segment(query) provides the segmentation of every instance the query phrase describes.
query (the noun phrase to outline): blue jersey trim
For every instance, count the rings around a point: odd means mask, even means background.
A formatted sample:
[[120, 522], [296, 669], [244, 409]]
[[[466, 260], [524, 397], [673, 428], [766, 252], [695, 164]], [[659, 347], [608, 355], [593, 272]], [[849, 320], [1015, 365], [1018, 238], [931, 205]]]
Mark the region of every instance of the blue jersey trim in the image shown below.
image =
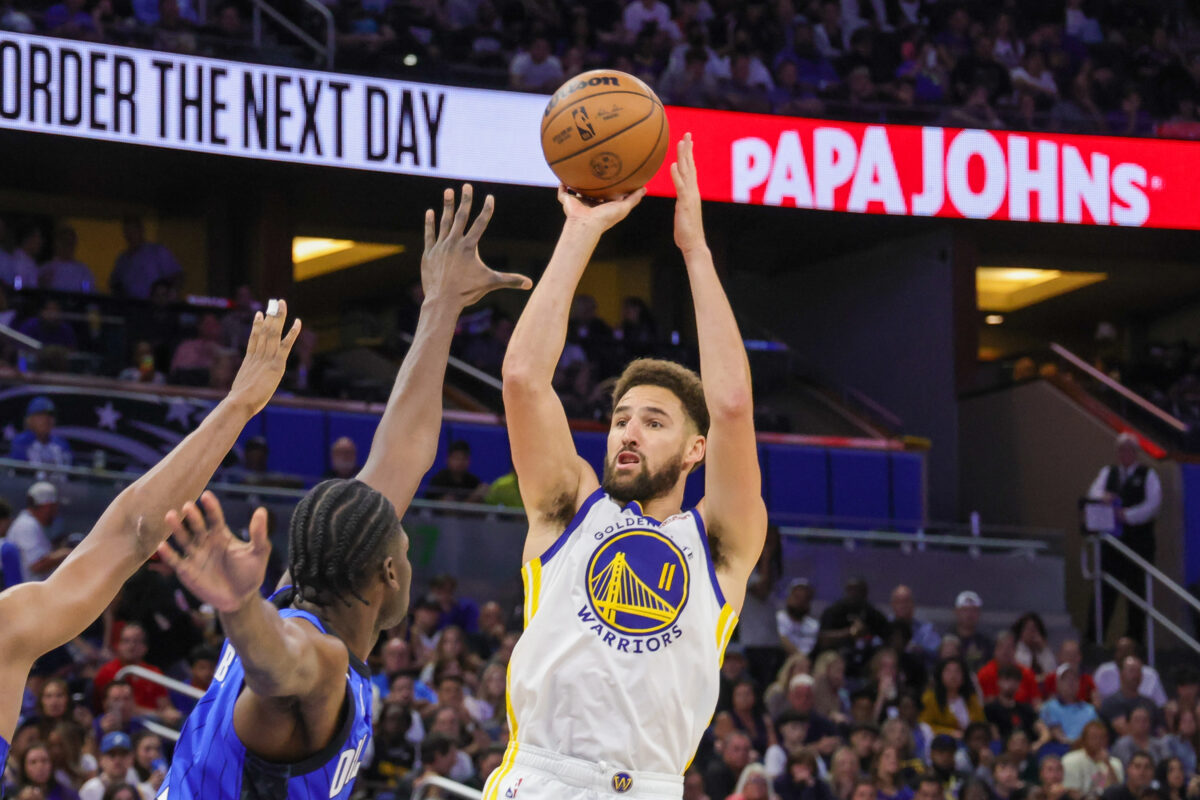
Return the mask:
[[[284, 618], [300, 618], [312, 623], [322, 634], [331, 635], [319, 618], [310, 612], [293, 608], [280, 609], [280, 616]], [[368, 680], [371, 678], [371, 670], [347, 647], [349, 665], [353, 670]]]
[[639, 516], [644, 518], [656, 525], [661, 527], [662, 523], [661, 521], [647, 514], [639, 501], [633, 500], [628, 503], [625, 507], [625, 510], [635, 513]]
[[268, 602], [275, 603], [277, 598], [284, 593], [294, 589], [294, 585], [286, 585], [278, 588], [267, 597]]
[[689, 511], [694, 517], [699, 531], [707, 562], [710, 580], [718, 601], [721, 606], [725, 606], [726, 600], [719, 584], [704, 522], [698, 510], [694, 508]]
[[605, 496], [602, 486], [598, 488], [586, 498], [566, 528], [555, 541], [540, 557], [541, 562], [544, 566], [564, 545], [569, 537], [578, 527], [596, 502]]

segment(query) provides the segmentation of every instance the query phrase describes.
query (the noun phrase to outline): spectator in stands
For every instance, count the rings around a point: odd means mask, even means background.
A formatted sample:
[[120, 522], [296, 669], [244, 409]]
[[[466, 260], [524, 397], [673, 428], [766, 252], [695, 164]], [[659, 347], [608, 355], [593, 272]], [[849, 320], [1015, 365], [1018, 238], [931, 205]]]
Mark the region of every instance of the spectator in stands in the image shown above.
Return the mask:
[[1063, 757], [1063, 786], [1069, 791], [1076, 792], [1081, 798], [1096, 798], [1111, 786], [1118, 786], [1124, 780], [1124, 772], [1120, 761], [1110, 755], [1108, 748], [1108, 734], [1104, 723], [1098, 720], [1086, 724], [1083, 733], [1072, 751]]
[[92, 775], [98, 771], [98, 763], [92, 753], [84, 753], [86, 729], [74, 720], [65, 720], [54, 725], [45, 739], [57, 780], [77, 790]]
[[110, 290], [117, 296], [141, 299], [148, 299], [155, 282], [165, 281], [174, 289], [178, 289], [182, 281], [183, 273], [182, 268], [171, 252], [162, 244], [146, 241], [142, 218], [128, 215], [123, 221], [123, 230], [127, 247], [116, 259], [110, 281]]
[[671, 8], [659, 0], [634, 0], [626, 6], [623, 15], [623, 25], [626, 39], [631, 42], [648, 26], [652, 26], [651, 30], [655, 32], [668, 30], [672, 23]]
[[955, 623], [950, 633], [954, 634], [960, 644], [960, 653], [972, 673], [978, 672], [992, 656], [993, 646], [992, 641], [986, 636], [978, 631], [978, 627], [982, 603], [979, 595], [971, 590], [958, 593], [955, 603]]
[[511, 318], [504, 314], [494, 312], [486, 333], [473, 339], [464, 350], [463, 358], [477, 368], [492, 375], [499, 375], [505, 352], [515, 326]]
[[1123, 784], [1108, 787], [1101, 795], [1103, 800], [1141, 800], [1145, 791], [1151, 788], [1154, 775], [1154, 762], [1152, 756], [1145, 752], [1137, 752], [1131, 758], [1125, 769], [1125, 779]]
[[1021, 665], [1033, 671], [1039, 683], [1044, 680], [1046, 676], [1054, 673], [1057, 666], [1056, 660], [1048, 645], [1045, 624], [1036, 612], [1029, 612], [1019, 617], [1012, 627], [1012, 631], [1017, 640], [1015, 660]]
[[1080, 738], [1087, 724], [1098, 719], [1095, 707], [1089, 702], [1079, 699], [1079, 686], [1081, 682], [1079, 667], [1065, 661], [1055, 672], [1057, 695], [1043, 703], [1040, 710], [1040, 720], [1047, 728], [1053, 740], [1064, 746], [1072, 744]]
[[966, 90], [962, 104], [945, 114], [943, 118], [943, 124], [953, 126], [976, 128], [1003, 129], [1005, 125], [994, 109], [988, 98], [989, 90], [985, 85], [977, 84]]
[[1164, 738], [1173, 757], [1182, 762], [1188, 775], [1194, 774], [1200, 761], [1200, 725], [1197, 718], [1198, 711], [1192, 706], [1181, 710], [1175, 715], [1168, 729], [1171, 733]]
[[330, 448], [330, 468], [325, 475], [325, 479], [352, 479], [357, 473], [359, 468], [357, 448], [353, 440], [348, 437], [344, 436], [334, 441]]
[[[60, 348], [67, 351], [75, 350], [77, 346], [77, 338], [71, 325], [62, 319], [62, 308], [57, 300], [47, 299], [43, 304], [39, 314], [26, 320], [19, 327], [20, 332], [42, 343], [45, 348]], [[43, 360], [43, 356], [39, 354], [39, 361]]]
[[261, 304], [256, 300], [250, 287], [244, 285], [237, 288], [234, 298], [233, 307], [221, 320], [223, 343], [225, 347], [240, 353], [245, 351], [249, 338], [256, 312], [261, 310]]
[[975, 87], [983, 87], [986, 91], [987, 103], [994, 104], [1002, 100], [1007, 100], [1011, 92], [1012, 84], [1008, 69], [995, 58], [994, 51], [994, 41], [988, 35], [981, 35], [975, 39], [972, 51], [957, 60], [950, 78], [958, 95], [965, 98]]
[[[773, 786], [780, 800], [833, 800], [829, 787], [819, 776], [817, 757], [811, 749], [802, 748], [788, 756], [784, 770], [776, 777]], [[931, 800], [940, 800], [936, 797]]]
[[100, 774], [85, 783], [79, 793], [80, 800], [102, 800], [106, 795], [106, 790], [111, 786], [126, 783], [133, 766], [133, 757], [132, 740], [126, 732], [114, 731], [103, 736], [100, 746]]
[[885, 616], [868, 602], [868, 586], [862, 578], [853, 578], [847, 582], [843, 598], [829, 606], [822, 615], [817, 650], [834, 650], [840, 653], [845, 661], [847, 677], [856, 679], [862, 676], [872, 655], [888, 638], [889, 624]]
[[753, 81], [751, 75], [751, 54], [743, 51], [734, 53], [730, 60], [730, 75], [718, 81], [717, 91], [714, 100], [714, 105], [719, 108], [750, 113], [766, 113], [770, 111], [770, 104], [767, 94], [769, 87]]
[[[1095, 672], [1094, 679], [1101, 702], [1120, 690], [1122, 665], [1129, 656], [1138, 655], [1140, 648], [1138, 642], [1129, 637], [1122, 637], [1118, 641], [1114, 651], [1114, 659], [1099, 666]], [[1138, 693], [1150, 698], [1160, 707], [1166, 705], [1167, 699], [1159, 674], [1153, 667], [1142, 664], [1142, 681], [1138, 688]]]
[[997, 679], [998, 691], [996, 697], [985, 705], [985, 716], [998, 732], [1001, 740], [1005, 742], [1014, 730], [1023, 730], [1031, 740], [1038, 738], [1036, 728], [1038, 715], [1029, 702], [1017, 702], [1016, 695], [1022, 684], [1023, 674], [1018, 665], [1010, 664], [999, 669]]
[[420, 755], [421, 771], [418, 775], [408, 774], [399, 783], [396, 797], [410, 797], [429, 776], [436, 776], [453, 779], [452, 774], [461, 754], [455, 742], [451, 737], [435, 731], [428, 734], [420, 744]]
[[945, 733], [934, 736], [930, 746], [930, 775], [939, 782], [943, 790], [943, 797], [947, 799], [959, 797], [959, 792], [970, 776], [961, 772], [956, 765], [956, 756], [959, 745], [959, 738]]
[[[126, 667], [135, 666], [162, 676], [162, 671], [144, 660], [148, 650], [147, 631], [138, 622], [126, 622], [121, 631], [117, 647], [116, 657], [101, 667], [97, 673], [94, 682], [94, 689], [97, 694], [104, 694], [108, 685], [114, 681], [118, 672]], [[125, 679], [133, 691], [134, 713], [138, 715], [161, 715], [178, 719], [178, 713], [171, 713], [168, 690], [161, 685], [136, 676]]]
[[95, 277], [90, 268], [76, 259], [77, 234], [71, 226], [63, 225], [56, 232], [54, 242], [54, 257], [40, 266], [38, 284], [43, 289], [83, 293], [94, 293], [97, 289]]
[[1036, 49], [1031, 49], [1024, 55], [1021, 65], [1013, 69], [1011, 75], [1014, 97], [1022, 95], [1032, 96], [1039, 108], [1049, 108], [1058, 99], [1059, 91], [1053, 72], [1046, 66], [1042, 52]]
[[[478, 604], [472, 598], [456, 596], [457, 580], [448, 572], [436, 576], [430, 581], [429, 590], [430, 595], [439, 605], [441, 612], [437, 625], [439, 631], [451, 626], [457, 627], [460, 633], [473, 634], [478, 632], [480, 611]], [[463, 647], [459, 647], [457, 655], [464, 652]]]
[[1132, 760], [1137, 753], [1147, 753], [1155, 765], [1171, 756], [1169, 745], [1163, 740], [1154, 736], [1151, 726], [1152, 722], [1151, 712], [1143, 707], [1136, 707], [1129, 711], [1125, 734], [1118, 739], [1112, 748], [1112, 755], [1120, 760], [1128, 773]]
[[[38, 285], [38, 272], [37, 259], [44, 245], [41, 229], [35, 225], [28, 225], [22, 232], [17, 241], [17, 246], [11, 252], [6, 261], [0, 261], [0, 266], [4, 267], [5, 272], [0, 275], [0, 280], [7, 289], [24, 290], [36, 289]], [[47, 18], [54, 8], [47, 12]], [[72, 0], [73, 3], [81, 0]]]
[[459, 440], [450, 444], [447, 454], [446, 466], [432, 477], [427, 495], [431, 499], [458, 502], [480, 502], [488, 490], [489, 486], [469, 471], [471, 454], [470, 445], [465, 441]]
[[155, 385], [165, 384], [166, 378], [156, 367], [154, 349], [148, 341], [140, 341], [135, 344], [132, 364], [121, 371], [118, 376], [118, 380]]
[[[1088, 491], [1089, 499], [1114, 504], [1121, 542], [1152, 564], [1155, 559], [1155, 521], [1162, 503], [1162, 491], [1159, 476], [1152, 467], [1137, 462], [1140, 446], [1137, 437], [1124, 431], [1116, 440], [1117, 463], [1102, 468]], [[1139, 596], [1145, 591], [1144, 571], [1113, 548], [1103, 546], [1100, 567]], [[1128, 608], [1128, 636], [1143, 642], [1145, 631], [1145, 614], [1130, 604]], [[1118, 591], [1106, 585], [1102, 589], [1102, 614], [1106, 630], [1115, 608]], [[1094, 633], [1096, 621], [1092, 619], [1090, 625]]]
[[1154, 784], [1157, 789], [1157, 797], [1161, 800], [1185, 800], [1189, 795], [1189, 776], [1193, 773], [1188, 771], [1185, 764], [1178, 758], [1173, 757], [1159, 763], [1155, 771]]
[[986, 784], [991, 782], [992, 778], [991, 772], [995, 755], [991, 748], [991, 727], [985, 722], [971, 722], [964, 731], [962, 738], [963, 747], [955, 753], [955, 768], [962, 774], [969, 776], [969, 780], [980, 781]]
[[906, 647], [906, 651], [915, 655], [928, 664], [936, 660], [941, 638], [930, 622], [917, 619], [915, 615], [915, 602], [913, 592], [908, 586], [900, 584], [891, 593], [889, 621], [893, 623], [900, 621], [908, 624], [911, 630], [911, 637]]
[[[176, 53], [195, 54], [198, 49], [193, 11], [191, 17], [185, 17], [180, 5], [180, 0], [158, 0], [157, 5], [158, 19], [154, 26], [154, 48]], [[154, 2], [146, 2], [145, 6], [154, 7]]]
[[132, 737], [134, 753], [133, 768], [137, 775], [139, 792], [152, 797], [156, 796], [166, 775], [166, 763], [163, 759], [162, 739], [156, 734], [144, 729]]
[[1190, 664], [1185, 664], [1178, 667], [1173, 673], [1174, 689], [1172, 699], [1163, 707], [1164, 719], [1168, 728], [1174, 728], [1175, 716], [1183, 709], [1195, 709], [1200, 703], [1200, 672]]
[[1079, 676], [1079, 688], [1076, 700], [1094, 704], [1099, 702], [1096, 685], [1093, 677], [1082, 670], [1082, 653], [1079, 642], [1073, 639], [1069, 639], [1064, 641], [1060, 647], [1058, 655], [1058, 666], [1054, 672], [1046, 675], [1043, 685], [1043, 697], [1047, 698], [1054, 697], [1057, 693], [1057, 678], [1062, 666], [1066, 664], [1073, 666]]
[[702, 47], [688, 49], [685, 54], [683, 70], [666, 70], [659, 84], [659, 93], [665, 103], [697, 107], [711, 105], [718, 89], [716, 80], [707, 69], [709, 58], [708, 53]]
[[776, 619], [777, 607], [772, 597], [772, 580], [768, 570], [764, 568], [764, 560], [760, 559], [760, 563], [748, 581], [745, 599], [739, 621], [739, 638], [747, 659], [750, 676], [757, 686], [766, 686], [775, 675], [784, 656], [784, 652], [780, 645]]
[[58, 515], [59, 503], [57, 486], [47, 481], [40, 481], [30, 486], [26, 494], [26, 506], [13, 521], [7, 532], [6, 540], [19, 549], [23, 581], [42, 580], [54, 570], [71, 552], [67, 547], [54, 547], [49, 534], [52, 526]]
[[705, 787], [711, 796], [726, 798], [733, 792], [742, 771], [751, 760], [751, 738], [738, 729], [727, 734], [722, 741], [720, 757], [710, 763], [705, 773]]
[[935, 734], [944, 734], [960, 739], [970, 722], [981, 722], [985, 720], [982, 704], [976, 694], [964, 661], [960, 658], [942, 660], [935, 669], [931, 688], [927, 689], [922, 700], [923, 709], [920, 720], [929, 724]]
[[785, 711], [790, 711], [808, 720], [808, 727], [805, 735], [804, 744], [813, 746], [823, 758], [828, 758], [841, 743], [837, 727], [833, 722], [815, 710], [814, 678], [806, 674], [799, 674], [790, 679]]
[[846, 664], [841, 655], [835, 651], [827, 650], [818, 656], [813, 668], [814, 690], [814, 707], [816, 711], [839, 725], [849, 723], [849, 693], [846, 687]]
[[1063, 785], [1064, 777], [1064, 771], [1061, 757], [1053, 754], [1042, 754], [1038, 769], [1038, 785], [1046, 794], [1048, 800], [1069, 800], [1073, 797], [1079, 797], [1078, 793], [1070, 791]]
[[824, 0], [820, 6], [820, 22], [814, 27], [814, 39], [817, 50], [825, 58], [834, 61], [842, 56], [846, 45], [845, 34], [842, 24], [842, 13], [840, 3], [835, 0]]
[[1132, 654], [1123, 660], [1120, 676], [1120, 687], [1118, 691], [1104, 700], [1099, 709], [1100, 716], [1119, 736], [1129, 733], [1129, 716], [1135, 708], [1145, 708], [1151, 717], [1152, 730], [1157, 731], [1163, 727], [1161, 709], [1154, 700], [1140, 693], [1139, 688], [1143, 679], [1143, 667], [1141, 659]]
[[1113, 135], [1135, 137], [1153, 136], [1154, 132], [1154, 125], [1152, 117], [1144, 107], [1142, 95], [1136, 84], [1131, 83], [1126, 88], [1122, 95], [1119, 108], [1109, 113], [1108, 118], [1109, 129]]
[[[188, 685], [201, 692], [206, 692], [213, 680], [219, 656], [219, 651], [212, 647], [201, 644], [194, 647], [188, 655]], [[171, 691], [170, 697], [175, 708], [185, 715], [195, 707], [198, 699]]]
[[516, 90], [538, 92], [550, 92], [557, 88], [563, 81], [565, 77], [561, 61], [552, 53], [550, 43], [545, 36], [535, 36], [529, 43], [527, 48], [518, 52], [513, 58], [509, 67], [510, 87]]
[[45, 800], [78, 800], [79, 796], [71, 787], [56, 777], [48, 748], [44, 743], [36, 743], [25, 751], [20, 762], [19, 780], [22, 790], [31, 787], [37, 789]]
[[732, 693], [731, 713], [736, 728], [749, 736], [753, 750], [759, 754], [765, 754], [770, 746], [776, 745], [776, 731], [770, 719], [761, 708], [754, 681], [746, 679], [735, 684]]
[[800, 653], [808, 655], [815, 649], [821, 625], [810, 613], [814, 593], [810, 581], [806, 578], [795, 578], [789, 585], [784, 607], [776, 613], [776, 621], [777, 631], [784, 651], [789, 654]]
[[416, 766], [418, 750], [425, 736], [423, 724], [420, 717], [411, 707], [411, 696], [391, 698], [383, 704], [383, 708], [374, 738], [375, 757], [363, 771], [360, 779], [376, 790], [397, 790], [400, 781]]
[[200, 318], [196, 335], [181, 342], [175, 350], [171, 360], [170, 369], [171, 382], [187, 385], [208, 385], [210, 381], [211, 371], [223, 346], [221, 322], [214, 313], [206, 313]]
[[1006, 630], [997, 635], [995, 644], [994, 657], [980, 669], [976, 676], [985, 701], [994, 698], [999, 694], [998, 679], [999, 669], [1010, 666], [1016, 667], [1021, 673], [1021, 683], [1016, 695], [1016, 702], [1040, 705], [1040, 693], [1036, 677], [1031, 669], [1016, 662], [1016, 638], [1012, 631]]
[[728, 800], [773, 800], [770, 780], [763, 765], [758, 763], [750, 763], [744, 768], [735, 785], [733, 793], [729, 795]]

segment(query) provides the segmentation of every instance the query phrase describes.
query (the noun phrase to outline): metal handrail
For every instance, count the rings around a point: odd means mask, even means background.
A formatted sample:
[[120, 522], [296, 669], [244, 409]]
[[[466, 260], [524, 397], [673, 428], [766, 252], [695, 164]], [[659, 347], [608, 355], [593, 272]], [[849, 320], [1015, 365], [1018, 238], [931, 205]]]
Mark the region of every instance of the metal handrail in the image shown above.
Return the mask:
[[[497, 390], [502, 390], [503, 383], [499, 379], [450, 354], [448, 358], [448, 365], [464, 373]], [[411, 345], [414, 340], [413, 336], [404, 331], [399, 333], [400, 338]]]
[[1056, 343], [1050, 343], [1050, 349], [1056, 354], [1093, 378], [1124, 397], [1176, 430], [1185, 433], [1190, 429], [1187, 424], [1152, 403], [1113, 379], [1096, 369], [1064, 347]]
[[23, 347], [34, 350], [40, 350], [44, 347], [41, 342], [18, 331], [8, 325], [0, 324], [0, 336], [11, 340]]
[[140, 721], [144, 728], [161, 737], [169, 740], [176, 743], [180, 739], [181, 732], [148, 718], [141, 718]]
[[780, 534], [798, 538], [858, 542], [935, 546], [987, 550], [1012, 550], [1036, 553], [1048, 550], [1049, 546], [1046, 542], [1030, 539], [1005, 539], [963, 536], [877, 531], [861, 531], [798, 527], [779, 527]]
[[333, 69], [336, 46], [336, 28], [332, 11], [318, 0], [303, 0], [324, 19], [326, 26], [326, 41], [323, 45], [292, 21], [264, 0], [253, 0], [252, 35], [255, 47], [262, 48], [262, 25], [261, 14], [264, 12], [278, 24], [310, 48], [324, 57], [327, 68]]
[[[1200, 600], [1111, 533], [1099, 532], [1093, 536], [1093, 565], [1088, 563], [1088, 548], [1081, 548], [1081, 572], [1083, 579], [1094, 581], [1094, 603], [1095, 635], [1098, 645], [1103, 643], [1105, 625], [1103, 618], [1102, 585], [1107, 585], [1116, 590], [1132, 604], [1147, 614], [1146, 643], [1148, 661], [1152, 667], [1155, 661], [1154, 625], [1156, 621], [1199, 654], [1200, 643], [1153, 606], [1155, 580], [1170, 591], [1196, 611], [1200, 613]], [[1103, 570], [1102, 563], [1102, 544], [1107, 544], [1144, 571], [1145, 579], [1145, 597], [1140, 597], [1131, 589]]]
[[198, 700], [203, 697], [204, 692], [190, 685], [161, 674], [136, 665], [124, 666], [116, 675], [115, 679], [120, 680], [130, 675], [162, 686], [170, 690]]
[[437, 788], [449, 793], [454, 796], [470, 800], [481, 800], [483, 792], [464, 785], [436, 775], [422, 778], [421, 785], [412, 795], [412, 800], [424, 800], [433, 788]]

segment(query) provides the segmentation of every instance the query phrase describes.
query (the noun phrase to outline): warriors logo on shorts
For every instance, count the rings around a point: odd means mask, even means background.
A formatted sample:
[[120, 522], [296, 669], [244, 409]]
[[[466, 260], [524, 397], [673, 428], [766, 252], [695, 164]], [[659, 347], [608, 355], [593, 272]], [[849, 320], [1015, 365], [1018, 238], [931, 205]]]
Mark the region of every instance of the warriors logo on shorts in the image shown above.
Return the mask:
[[587, 568], [587, 591], [590, 605], [602, 622], [614, 631], [627, 636], [650, 635], [669, 629], [678, 618], [688, 599], [689, 575], [687, 560], [675, 543], [658, 531], [635, 529], [619, 534], [598, 547], [592, 556]]

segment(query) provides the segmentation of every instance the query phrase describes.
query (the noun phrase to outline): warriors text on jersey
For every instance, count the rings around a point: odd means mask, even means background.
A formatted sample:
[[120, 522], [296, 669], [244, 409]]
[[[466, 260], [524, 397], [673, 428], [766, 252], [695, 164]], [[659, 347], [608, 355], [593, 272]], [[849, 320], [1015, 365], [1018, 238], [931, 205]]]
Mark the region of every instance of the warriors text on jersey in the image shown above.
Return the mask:
[[510, 660], [511, 746], [502, 771], [522, 744], [590, 762], [677, 776], [685, 771], [713, 714], [719, 691], [719, 666], [738, 617], [720, 591], [701, 516], [694, 509], [659, 522], [646, 516], [635, 502], [623, 508], [599, 489], [586, 500], [566, 530], [546, 553], [524, 565], [526, 628]]
[[[343, 690], [346, 694], [345, 717], [341, 727], [325, 749], [297, 764], [269, 763], [248, 752], [233, 728], [234, 705], [243, 687], [244, 670], [240, 657], [227, 640], [210, 687], [188, 717], [177, 744], [170, 769], [156, 800], [345, 800], [350, 797], [361, 760], [372, 736], [370, 670], [352, 654], [344, 686], [330, 686], [331, 691]], [[305, 619], [324, 633], [325, 629], [314, 615], [295, 609], [283, 609], [280, 616]]]

